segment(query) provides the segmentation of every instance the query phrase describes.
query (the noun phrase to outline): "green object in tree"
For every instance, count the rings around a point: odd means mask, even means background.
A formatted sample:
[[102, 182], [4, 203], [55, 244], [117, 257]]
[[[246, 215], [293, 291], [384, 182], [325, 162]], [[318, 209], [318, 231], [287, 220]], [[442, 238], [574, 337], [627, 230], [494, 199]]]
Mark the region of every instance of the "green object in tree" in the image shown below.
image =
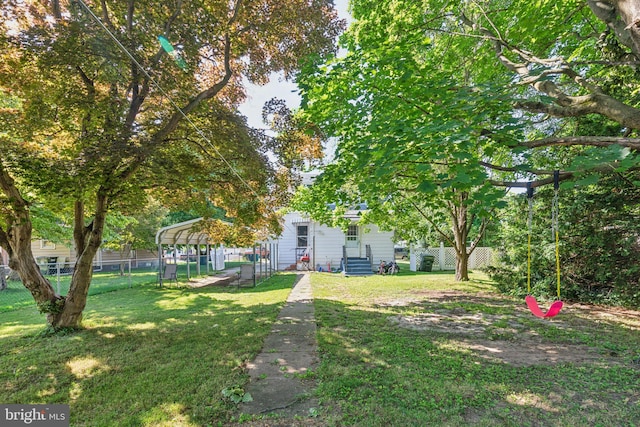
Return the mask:
[[162, 47], [174, 60], [179, 67], [183, 70], [187, 70], [187, 65], [185, 61], [175, 49], [172, 44], [168, 40], [168, 39], [163, 36], [158, 36], [158, 39]]

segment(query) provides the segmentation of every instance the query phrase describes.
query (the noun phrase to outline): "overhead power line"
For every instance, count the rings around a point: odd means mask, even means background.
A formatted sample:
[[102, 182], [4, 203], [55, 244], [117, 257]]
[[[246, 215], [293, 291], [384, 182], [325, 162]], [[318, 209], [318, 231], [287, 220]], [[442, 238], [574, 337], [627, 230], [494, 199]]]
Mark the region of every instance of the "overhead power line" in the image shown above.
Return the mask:
[[204, 133], [187, 115], [180, 107], [153, 77], [148, 73], [131, 53], [105, 25], [82, 0], [76, 0], [88, 13], [92, 18], [109, 36], [114, 42], [127, 56], [144, 75], [152, 83], [177, 111], [192, 127], [201, 138], [215, 151], [216, 155], [222, 159], [232, 172], [241, 182], [245, 186], [257, 197], [261, 197], [257, 193], [246, 181], [232, 164], [228, 161], [211, 141]]

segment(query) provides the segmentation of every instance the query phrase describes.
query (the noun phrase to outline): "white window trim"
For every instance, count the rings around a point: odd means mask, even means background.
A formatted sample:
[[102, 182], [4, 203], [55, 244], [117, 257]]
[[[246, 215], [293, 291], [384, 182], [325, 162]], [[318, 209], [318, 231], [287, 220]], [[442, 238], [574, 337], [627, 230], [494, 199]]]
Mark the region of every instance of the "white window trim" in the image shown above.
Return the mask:
[[40, 241], [40, 249], [55, 250], [56, 248], [56, 244], [52, 242], [42, 239]]
[[[358, 225], [355, 225], [351, 224], [345, 233], [345, 245], [349, 248], [355, 248], [359, 247], [360, 241], [360, 231]], [[355, 234], [350, 234], [349, 231], [351, 230], [355, 230]]]
[[[296, 225], [296, 247], [309, 247], [309, 231], [310, 226], [309, 223], [299, 223], [297, 224]], [[305, 246], [298, 246], [300, 236], [305, 236], [307, 241], [307, 245]], [[304, 226], [307, 227], [307, 231], [306, 235], [298, 234], [299, 228], [300, 226]]]

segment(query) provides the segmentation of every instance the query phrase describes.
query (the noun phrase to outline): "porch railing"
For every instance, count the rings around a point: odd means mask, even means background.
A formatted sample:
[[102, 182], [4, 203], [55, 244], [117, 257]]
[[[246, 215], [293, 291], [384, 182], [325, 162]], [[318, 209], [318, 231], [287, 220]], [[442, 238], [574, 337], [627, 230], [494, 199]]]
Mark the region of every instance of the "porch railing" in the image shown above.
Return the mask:
[[348, 271], [347, 268], [347, 262], [348, 264], [347, 257], [347, 252], [346, 245], [344, 245], [342, 246], [343, 256], [343, 266], [344, 270], [342, 271], [346, 272]]

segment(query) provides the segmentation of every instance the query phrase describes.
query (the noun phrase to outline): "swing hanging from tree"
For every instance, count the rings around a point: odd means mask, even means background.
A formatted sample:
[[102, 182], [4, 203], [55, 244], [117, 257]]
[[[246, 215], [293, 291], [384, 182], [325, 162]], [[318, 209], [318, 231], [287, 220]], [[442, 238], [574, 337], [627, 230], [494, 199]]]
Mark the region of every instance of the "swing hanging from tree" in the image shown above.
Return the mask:
[[527, 270], [527, 281], [528, 293], [525, 299], [527, 306], [534, 315], [541, 318], [550, 318], [554, 317], [559, 313], [563, 306], [561, 299], [560, 286], [560, 268], [559, 245], [558, 197], [559, 183], [559, 170], [554, 171], [554, 193], [552, 205], [552, 228], [555, 241], [555, 254], [556, 268], [557, 290], [557, 300], [553, 302], [548, 311], [543, 312], [538, 303], [535, 297], [531, 295], [531, 248], [532, 228], [533, 206], [533, 188], [530, 183], [527, 183], [528, 215], [528, 247]]

